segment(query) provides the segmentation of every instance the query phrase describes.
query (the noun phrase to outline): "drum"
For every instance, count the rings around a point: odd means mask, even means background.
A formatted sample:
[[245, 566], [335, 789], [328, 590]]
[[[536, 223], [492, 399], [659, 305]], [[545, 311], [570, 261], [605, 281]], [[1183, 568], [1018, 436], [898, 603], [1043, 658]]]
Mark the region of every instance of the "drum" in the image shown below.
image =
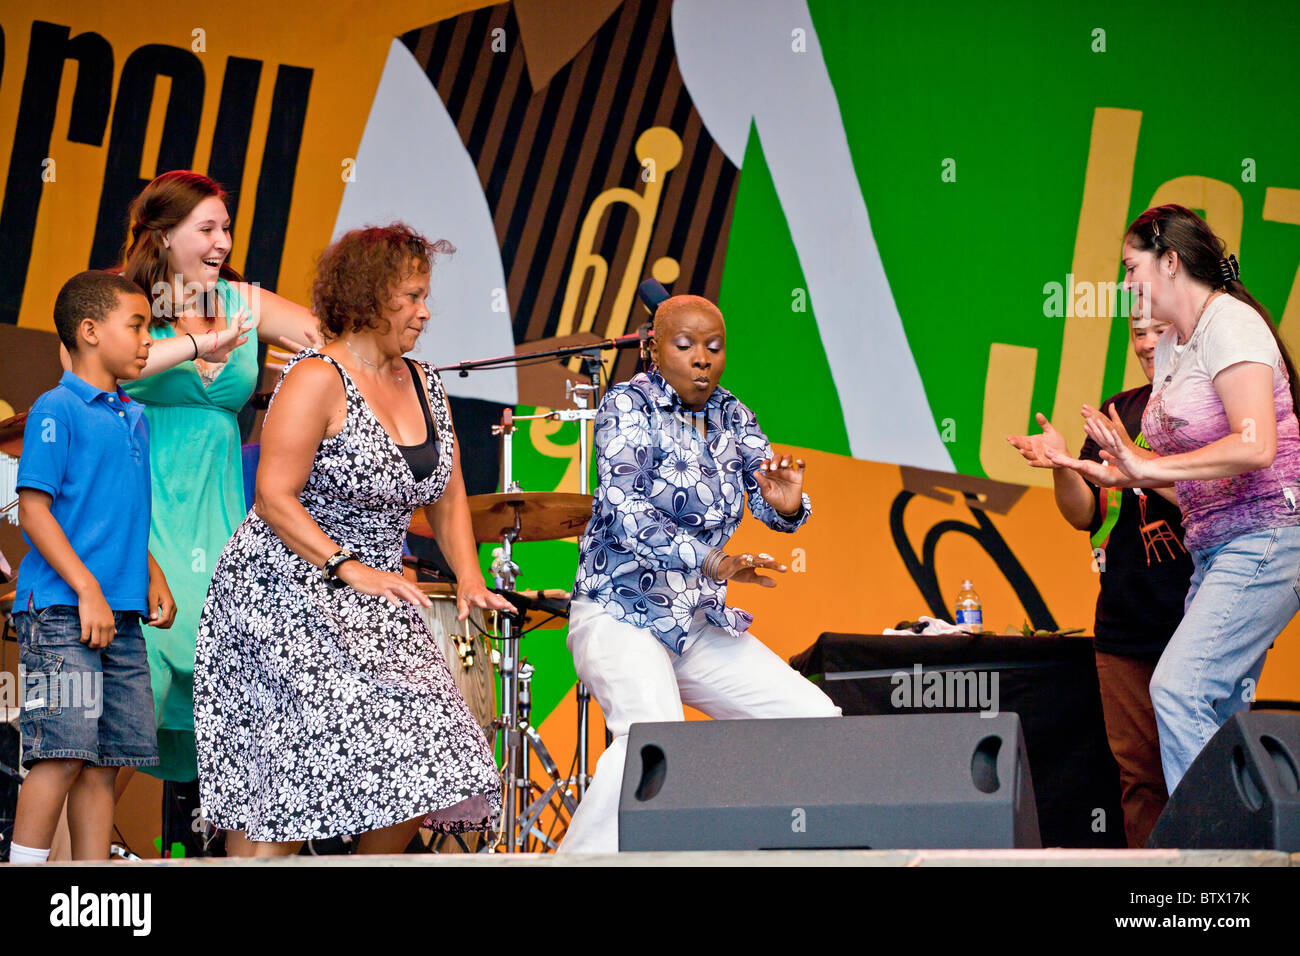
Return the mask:
[[493, 740], [495, 711], [495, 673], [490, 642], [478, 629], [488, 630], [484, 611], [472, 607], [469, 617], [464, 622], [457, 621], [457, 606], [454, 587], [439, 583], [422, 583], [418, 586], [431, 600], [432, 606], [428, 608], [418, 607], [420, 613], [441, 651], [460, 691], [491, 745]]

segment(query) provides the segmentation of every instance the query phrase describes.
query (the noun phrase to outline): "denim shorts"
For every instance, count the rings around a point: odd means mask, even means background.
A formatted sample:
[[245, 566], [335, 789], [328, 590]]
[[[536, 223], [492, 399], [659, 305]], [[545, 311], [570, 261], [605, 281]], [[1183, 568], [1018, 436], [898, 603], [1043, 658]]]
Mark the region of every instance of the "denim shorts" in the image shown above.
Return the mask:
[[116, 635], [106, 648], [94, 649], [82, 642], [78, 607], [53, 604], [38, 611], [14, 614], [19, 643], [23, 700], [20, 722], [23, 767], [45, 759], [76, 759], [98, 767], [155, 766], [159, 763], [150, 677], [139, 612], [114, 612]]

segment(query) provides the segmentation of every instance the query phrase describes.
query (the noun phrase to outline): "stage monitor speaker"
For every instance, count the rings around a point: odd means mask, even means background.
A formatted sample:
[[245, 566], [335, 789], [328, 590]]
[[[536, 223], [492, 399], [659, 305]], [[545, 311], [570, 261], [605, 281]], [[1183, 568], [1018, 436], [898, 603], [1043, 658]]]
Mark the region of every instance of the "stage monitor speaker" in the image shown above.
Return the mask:
[[1300, 713], [1264, 710], [1236, 713], [1210, 740], [1186, 772], [1158, 820], [1147, 844], [1150, 848], [1211, 849], [1255, 849], [1300, 852]]
[[1018, 715], [1005, 713], [992, 717], [969, 714], [912, 715], [645, 723], [631, 726], [619, 810], [620, 850], [971, 848], [1036, 848], [1041, 846], [1033, 787]]

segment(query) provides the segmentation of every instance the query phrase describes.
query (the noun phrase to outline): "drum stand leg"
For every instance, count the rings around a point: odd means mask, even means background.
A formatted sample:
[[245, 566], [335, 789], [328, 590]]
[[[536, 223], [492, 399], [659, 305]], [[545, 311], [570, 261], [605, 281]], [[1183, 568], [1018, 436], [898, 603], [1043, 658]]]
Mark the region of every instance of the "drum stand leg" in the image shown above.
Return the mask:
[[576, 802], [568, 792], [570, 781], [562, 777], [559, 770], [537, 731], [531, 724], [531, 679], [534, 668], [522, 659], [519, 671], [519, 730], [521, 737], [521, 755], [522, 773], [519, 790], [521, 806], [538, 786], [533, 780], [529, 760], [530, 752], [535, 754], [551, 783], [536, 799], [521, 809], [517, 824], [516, 844], [519, 849], [527, 850], [529, 839], [537, 839], [546, 849], [556, 850], [559, 846], [543, 832], [537, 824], [543, 812], [549, 807], [559, 816], [565, 811], [570, 819], [576, 810]]
[[[600, 392], [601, 362], [599, 352], [587, 352], [582, 357], [582, 369], [590, 384], [578, 386], [566, 382], [566, 396], [571, 396], [579, 410], [579, 489], [582, 494], [590, 494], [590, 427], [595, 418], [594, 403]], [[589, 733], [588, 718], [590, 694], [586, 684], [579, 680], [576, 686], [578, 726], [577, 730], [576, 785], [578, 801], [583, 800], [592, 777], [589, 772]]]
[[591, 779], [589, 771], [589, 738], [589, 711], [590, 693], [585, 683], [580, 680], [576, 685], [578, 726], [577, 731], [577, 760], [576, 783], [578, 801], [583, 799]]
[[[514, 633], [515, 624], [511, 617], [503, 614], [500, 618], [500, 642], [501, 712], [497, 720], [502, 733], [503, 779], [501, 839], [497, 849], [510, 854], [515, 848], [515, 827], [517, 812], [517, 787], [520, 780], [520, 733], [518, 727], [519, 687], [518, 635]], [[513, 590], [518, 567], [511, 560], [511, 548], [520, 528], [519, 517], [516, 511], [514, 528], [504, 533], [502, 552], [493, 568], [494, 575], [500, 580], [502, 587]]]
[[[541, 816], [549, 806], [558, 816], [566, 813], [570, 820], [578, 805], [570, 792], [571, 780], [564, 778], [537, 731], [530, 723], [532, 666], [517, 655], [517, 639], [509, 637], [512, 624], [503, 614], [501, 664], [503, 708], [497, 724], [504, 731], [503, 756], [503, 775], [504, 779], [502, 837], [496, 848], [501, 852], [529, 851], [534, 838], [546, 849], [555, 850], [559, 846], [537, 826]], [[551, 783], [533, 800], [534, 792], [542, 789], [532, 778], [531, 758], [535, 755]]]
[[[577, 804], [569, 792], [570, 781], [560, 777], [560, 772], [530, 721], [532, 666], [519, 656], [518, 625], [509, 615], [500, 616], [501, 713], [496, 722], [503, 735], [503, 816], [498, 851], [510, 853], [531, 848], [529, 840], [536, 839], [548, 849], [557, 849], [556, 845], [536, 825], [546, 806], [553, 806], [557, 813], [566, 810], [571, 818]], [[514, 526], [503, 534], [503, 549], [493, 567], [493, 573], [504, 589], [513, 590], [519, 568], [512, 560], [511, 551], [520, 531], [520, 519], [516, 511]], [[530, 759], [535, 754], [552, 783], [536, 800], [532, 799], [534, 791], [541, 788], [532, 781]], [[581, 741], [584, 762], [578, 780], [585, 776], [585, 732]], [[581, 706], [585, 717], [585, 700]], [[559, 805], [553, 805], [558, 794]]]

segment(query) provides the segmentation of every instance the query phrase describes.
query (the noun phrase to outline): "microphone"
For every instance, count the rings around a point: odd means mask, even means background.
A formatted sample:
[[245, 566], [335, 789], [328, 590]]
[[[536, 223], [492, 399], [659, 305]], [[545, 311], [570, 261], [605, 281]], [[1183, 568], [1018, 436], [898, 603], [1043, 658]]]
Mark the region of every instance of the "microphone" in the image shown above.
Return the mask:
[[668, 291], [657, 279], [649, 278], [640, 283], [637, 288], [637, 295], [649, 312], [651, 317], [636, 333], [624, 335], [607, 341], [603, 347], [609, 349], [637, 349], [646, 356], [650, 340], [654, 338], [653, 325], [654, 315], [660, 305], [671, 296]]
[[651, 278], [643, 281], [637, 288], [637, 294], [650, 313], [652, 317], [660, 304], [671, 296], [665, 287], [657, 280]]

